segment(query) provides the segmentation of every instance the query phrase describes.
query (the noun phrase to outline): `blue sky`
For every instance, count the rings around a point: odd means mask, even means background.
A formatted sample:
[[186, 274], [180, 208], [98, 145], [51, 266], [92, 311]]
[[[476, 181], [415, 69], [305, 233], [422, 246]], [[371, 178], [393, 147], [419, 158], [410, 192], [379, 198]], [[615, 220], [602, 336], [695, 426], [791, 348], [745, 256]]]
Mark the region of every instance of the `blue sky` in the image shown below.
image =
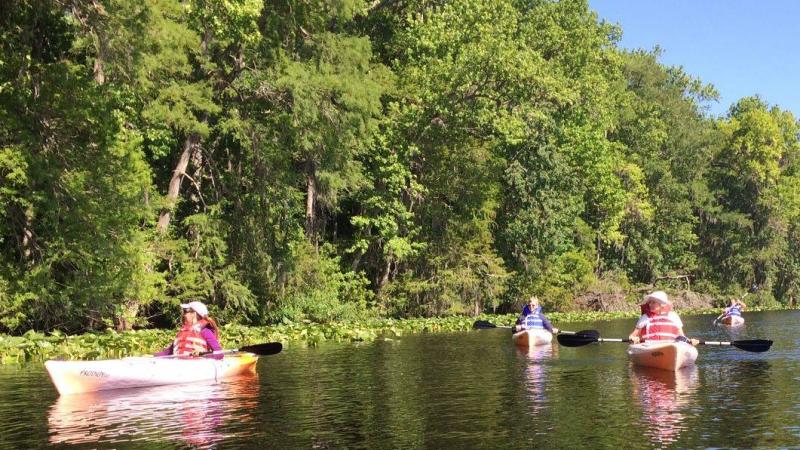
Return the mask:
[[724, 114], [732, 103], [743, 97], [757, 94], [768, 103], [792, 112], [796, 118], [800, 118], [800, 55], [797, 50], [800, 45], [800, 0], [589, 0], [590, 7], [604, 20], [621, 26], [623, 33], [620, 45], [625, 48], [642, 48], [650, 50], [657, 45], [663, 49], [661, 62], [668, 65], [682, 66], [687, 73], [715, 86], [720, 94], [720, 101], [710, 105], [710, 113], [716, 115]]

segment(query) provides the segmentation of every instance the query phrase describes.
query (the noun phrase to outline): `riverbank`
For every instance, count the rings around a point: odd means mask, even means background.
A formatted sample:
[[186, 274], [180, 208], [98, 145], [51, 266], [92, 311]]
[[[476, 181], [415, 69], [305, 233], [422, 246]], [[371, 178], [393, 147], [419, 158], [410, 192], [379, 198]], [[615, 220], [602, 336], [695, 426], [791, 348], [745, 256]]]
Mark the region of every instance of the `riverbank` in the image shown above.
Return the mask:
[[[310, 323], [297, 323], [258, 327], [250, 327], [239, 325], [223, 325], [221, 331], [222, 343], [225, 348], [238, 348], [245, 345], [267, 342], [280, 342], [288, 346], [316, 346], [324, 342], [348, 342], [355, 343], [383, 339], [388, 340], [401, 339], [403, 335], [411, 333], [440, 332], [453, 332], [471, 330], [476, 320], [485, 320], [499, 326], [511, 326], [517, 318], [516, 314], [493, 315], [485, 314], [476, 317], [456, 316], [432, 318], [388, 319], [376, 319], [359, 322], [322, 324]], [[103, 359], [152, 354], [159, 351], [173, 339], [176, 330], [137, 330], [121, 333], [111, 330], [104, 332], [68, 336], [57, 332], [47, 335], [31, 331], [21, 336], [0, 335], [0, 364], [17, 364], [31, 362], [42, 362], [49, 359]], [[630, 301], [621, 301], [616, 297], [602, 296], [575, 312], [550, 312], [546, 315], [555, 324], [609, 320], [623, 318], [636, 318], [639, 314], [638, 306]], [[708, 296], [697, 296], [676, 294], [673, 298], [681, 315], [714, 314], [719, 312], [719, 308], [708, 307]], [[772, 308], [752, 308], [752, 312]]]
[[[653, 290], [651, 287], [644, 287], [631, 291], [615, 290], [611, 292], [599, 292], [589, 291], [575, 298], [574, 306], [578, 311], [601, 312], [639, 312], [638, 303], [645, 295]], [[682, 291], [670, 291], [670, 299], [673, 303], [676, 310], [685, 311], [705, 310], [723, 307], [727, 301], [714, 295], [684, 290]]]

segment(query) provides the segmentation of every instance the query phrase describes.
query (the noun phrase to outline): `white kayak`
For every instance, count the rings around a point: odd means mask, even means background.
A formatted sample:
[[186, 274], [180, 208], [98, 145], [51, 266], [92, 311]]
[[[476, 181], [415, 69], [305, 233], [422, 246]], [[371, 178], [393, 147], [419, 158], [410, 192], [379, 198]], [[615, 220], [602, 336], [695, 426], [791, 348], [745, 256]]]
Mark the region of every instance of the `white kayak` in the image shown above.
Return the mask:
[[82, 361], [68, 361], [50, 360], [45, 362], [45, 366], [55, 387], [61, 395], [116, 389], [133, 388], [205, 381], [214, 381], [241, 374], [254, 371], [258, 356], [250, 353], [229, 354], [220, 360], [199, 357], [195, 358], [153, 357], [130, 357], [112, 360]]
[[530, 329], [526, 330], [523, 330], [512, 335], [512, 340], [515, 345], [522, 347], [533, 347], [533, 346], [549, 344], [552, 342], [552, 333], [544, 329]]
[[674, 371], [680, 368], [693, 365], [698, 355], [697, 349], [689, 343], [681, 342], [664, 342], [656, 341], [630, 345], [627, 351], [630, 361], [636, 365]]
[[720, 321], [721, 324], [732, 326], [736, 326], [744, 324], [745, 320], [742, 316], [724, 316]]

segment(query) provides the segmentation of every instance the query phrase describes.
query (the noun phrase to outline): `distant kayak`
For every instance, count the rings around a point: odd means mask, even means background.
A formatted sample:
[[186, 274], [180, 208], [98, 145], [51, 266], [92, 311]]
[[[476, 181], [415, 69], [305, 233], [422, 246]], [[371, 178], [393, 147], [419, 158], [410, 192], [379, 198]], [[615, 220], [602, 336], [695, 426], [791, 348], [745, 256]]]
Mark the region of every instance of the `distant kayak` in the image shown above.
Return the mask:
[[254, 371], [258, 356], [248, 353], [239, 353], [226, 356], [220, 360], [199, 357], [195, 358], [130, 357], [122, 359], [90, 361], [65, 361], [51, 360], [46, 362], [45, 366], [55, 387], [61, 395], [116, 389], [131, 388], [188, 383], [200, 381], [214, 381], [241, 374]]
[[640, 366], [657, 368], [667, 370], [674, 370], [688, 366], [693, 365], [698, 356], [698, 352], [696, 348], [690, 344], [682, 342], [660, 342], [656, 341], [630, 345], [627, 352], [632, 363]]
[[720, 323], [725, 324], [723, 325], [735, 326], [744, 324], [745, 320], [742, 316], [730, 315], [732, 316], [726, 316], [721, 319], [720, 318]]
[[512, 334], [512, 340], [515, 345], [522, 347], [533, 347], [531, 346], [550, 344], [552, 341], [552, 333], [543, 329], [532, 329], [528, 330], [525, 330]]

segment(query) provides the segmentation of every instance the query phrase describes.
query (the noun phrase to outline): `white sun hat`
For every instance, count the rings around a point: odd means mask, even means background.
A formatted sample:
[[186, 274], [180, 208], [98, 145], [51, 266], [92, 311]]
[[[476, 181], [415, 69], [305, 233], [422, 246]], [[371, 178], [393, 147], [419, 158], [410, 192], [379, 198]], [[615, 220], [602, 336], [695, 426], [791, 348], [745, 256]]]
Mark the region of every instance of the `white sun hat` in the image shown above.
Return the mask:
[[667, 293], [659, 290], [646, 295], [641, 303], [641, 305], [647, 304], [649, 301], [653, 300], [665, 305], [670, 305], [672, 304], [668, 297]]
[[197, 301], [193, 301], [187, 304], [180, 304], [181, 308], [194, 310], [200, 317], [207, 317], [209, 312], [207, 307], [201, 302]]

